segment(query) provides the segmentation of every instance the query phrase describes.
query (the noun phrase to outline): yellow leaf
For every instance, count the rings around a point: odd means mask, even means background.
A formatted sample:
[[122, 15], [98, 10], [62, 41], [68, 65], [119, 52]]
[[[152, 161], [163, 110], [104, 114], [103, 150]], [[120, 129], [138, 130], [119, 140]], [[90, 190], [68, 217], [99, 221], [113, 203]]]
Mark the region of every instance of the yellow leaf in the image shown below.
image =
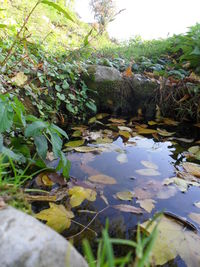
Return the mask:
[[[151, 258], [154, 265], [163, 265], [169, 261], [175, 258], [179, 255], [183, 260], [188, 267], [196, 267], [200, 266], [200, 236], [194, 232], [184, 228], [186, 226], [182, 224], [173, 219], [163, 216], [158, 224], [158, 235], [156, 239], [152, 250], [152, 254]], [[141, 227], [151, 234], [155, 226], [154, 222], [147, 230], [146, 228], [148, 221], [141, 225]]]
[[144, 128], [140, 126], [136, 126], [136, 131], [137, 129], [138, 134], [150, 134], [157, 133], [157, 130]]
[[41, 212], [35, 215], [36, 218], [42, 220], [47, 221], [47, 225], [54, 229], [55, 230], [60, 233], [64, 231], [66, 229], [70, 227], [71, 223], [71, 218], [75, 217], [74, 216], [73, 212], [65, 209], [66, 208], [62, 205], [57, 205], [53, 203], [49, 203], [50, 207], [49, 209], [42, 210]]
[[176, 126], [180, 123], [169, 118], [163, 118], [163, 123], [167, 125]]
[[200, 225], [200, 214], [198, 213], [190, 213], [189, 216], [191, 219], [199, 225]]
[[132, 77], [133, 75], [132, 69], [130, 65], [123, 73], [124, 76], [127, 77]]
[[113, 141], [113, 139], [106, 137], [104, 138], [97, 138], [95, 142], [93, 143], [96, 144], [101, 144], [112, 143]]
[[73, 131], [75, 132], [71, 135], [74, 137], [80, 137], [82, 134], [83, 133], [79, 130], [75, 130], [77, 131]]
[[67, 147], [78, 147], [84, 144], [85, 142], [85, 140], [81, 139], [82, 140], [71, 141], [64, 145]]
[[175, 132], [168, 132], [164, 129], [157, 128], [157, 130], [158, 134], [162, 136], [167, 137], [171, 136], [175, 134]]
[[95, 201], [96, 199], [96, 195], [97, 195], [96, 191], [93, 190], [88, 188], [84, 188], [79, 186], [75, 186], [75, 187], [69, 189], [68, 192], [71, 197], [70, 198], [70, 204], [73, 208], [74, 207], [81, 205], [82, 202], [86, 199], [90, 201]]
[[16, 76], [12, 78], [12, 82], [16, 84], [18, 86], [23, 86], [26, 82], [28, 79], [26, 75], [22, 72], [18, 72]]
[[195, 176], [200, 178], [200, 165], [193, 163], [186, 162], [182, 164], [183, 168], [189, 173]]
[[122, 124], [126, 122], [126, 120], [122, 119], [110, 118], [109, 120], [110, 122], [118, 124]]
[[148, 124], [151, 126], [156, 125], [158, 123], [154, 121], [148, 121]]
[[47, 186], [52, 186], [54, 184], [49, 178], [47, 175], [43, 175], [41, 179], [44, 185]]
[[154, 203], [156, 203], [156, 201], [152, 199], [146, 199], [142, 200], [137, 200], [136, 203], [139, 203], [141, 208], [142, 208], [148, 212], [149, 213], [153, 210], [155, 206]]
[[100, 174], [96, 175], [94, 175], [89, 177], [88, 180], [95, 183], [106, 184], [116, 184], [116, 180], [112, 177], [106, 175]]
[[116, 197], [121, 200], [126, 200], [124, 201], [128, 200], [132, 200], [134, 196], [133, 192], [129, 191], [121, 191], [123, 192], [118, 192], [116, 193]]
[[100, 113], [96, 115], [96, 117], [99, 121], [100, 120], [104, 118], [109, 116], [109, 114], [107, 113]]
[[128, 139], [132, 136], [131, 135], [130, 132], [126, 131], [119, 131], [119, 135], [120, 135]]

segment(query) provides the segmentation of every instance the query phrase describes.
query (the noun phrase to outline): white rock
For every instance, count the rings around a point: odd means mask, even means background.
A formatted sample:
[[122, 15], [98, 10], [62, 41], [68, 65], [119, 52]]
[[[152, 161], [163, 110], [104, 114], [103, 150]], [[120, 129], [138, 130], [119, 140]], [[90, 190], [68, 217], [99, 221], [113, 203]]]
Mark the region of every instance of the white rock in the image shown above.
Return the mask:
[[0, 266], [3, 267], [74, 267], [87, 267], [87, 264], [83, 258], [70, 243], [57, 233], [31, 216], [24, 213], [13, 208], [9, 207], [4, 209], [0, 210]]

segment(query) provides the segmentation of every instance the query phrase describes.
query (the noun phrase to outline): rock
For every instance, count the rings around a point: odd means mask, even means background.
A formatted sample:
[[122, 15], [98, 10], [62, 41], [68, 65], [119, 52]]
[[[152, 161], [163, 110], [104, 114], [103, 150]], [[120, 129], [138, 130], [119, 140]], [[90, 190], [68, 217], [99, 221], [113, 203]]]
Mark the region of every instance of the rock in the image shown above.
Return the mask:
[[70, 243], [57, 233], [34, 218], [26, 214], [11, 207], [7, 207], [7, 208], [0, 210], [0, 235], [1, 239], [0, 246], [0, 266], [5, 267], [64, 267], [68, 266], [73, 267], [87, 267], [87, 264], [83, 258]]
[[152, 82], [151, 80], [139, 74], [135, 74], [132, 78], [123, 77], [120, 72], [116, 69], [112, 67], [103, 66], [95, 65], [89, 65], [88, 68], [88, 73], [83, 75], [83, 78], [89, 88], [97, 92], [96, 96], [93, 92], [92, 97], [94, 98], [98, 108], [100, 112], [101, 111], [109, 112], [126, 115], [130, 115], [134, 116], [137, 115], [137, 111], [140, 107], [145, 114], [146, 118], [150, 118], [154, 116], [156, 106], [154, 98], [154, 93], [158, 86], [157, 83]]

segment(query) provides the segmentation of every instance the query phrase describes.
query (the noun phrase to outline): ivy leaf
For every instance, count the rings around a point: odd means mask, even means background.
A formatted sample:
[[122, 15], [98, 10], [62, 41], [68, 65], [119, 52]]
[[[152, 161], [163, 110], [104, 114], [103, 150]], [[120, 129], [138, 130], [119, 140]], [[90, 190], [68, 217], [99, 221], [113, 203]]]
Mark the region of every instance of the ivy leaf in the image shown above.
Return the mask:
[[43, 159], [45, 159], [47, 154], [48, 146], [47, 140], [45, 136], [41, 135], [36, 136], [34, 137], [34, 141], [36, 148], [37, 151], [39, 156]]
[[62, 146], [62, 140], [58, 135], [57, 133], [51, 132], [49, 129], [48, 132], [50, 134], [51, 138], [52, 149], [55, 156], [55, 157], [59, 157], [61, 152]]
[[69, 13], [57, 4], [53, 2], [46, 0], [42, 0], [41, 3], [45, 4], [52, 7], [58, 11], [58, 12], [62, 13], [65, 17], [73, 22], [74, 22], [74, 21], [70, 15], [68, 14]]
[[0, 115], [0, 133], [5, 131], [10, 130], [11, 127], [13, 123], [13, 119], [14, 115], [13, 109], [7, 102], [7, 101], [4, 102], [0, 100], [0, 112], [1, 110]]
[[71, 197], [70, 199], [70, 203], [72, 207], [75, 207], [81, 205], [82, 202], [86, 199], [90, 201], [95, 201], [97, 193], [93, 190], [88, 188], [84, 188], [79, 186], [74, 186], [76, 187], [70, 188], [68, 192]]
[[71, 166], [71, 162], [68, 160], [67, 159], [64, 153], [62, 151], [60, 154], [60, 160], [58, 165], [56, 169], [58, 171], [62, 170], [63, 176], [67, 178], [69, 178], [69, 174]]
[[57, 205], [53, 203], [49, 203], [50, 207], [49, 209], [42, 210], [41, 212], [35, 215], [36, 218], [42, 220], [47, 221], [47, 225], [55, 230], [60, 233], [69, 228], [71, 224], [71, 220], [74, 216], [73, 212], [65, 209], [66, 208], [62, 205]]

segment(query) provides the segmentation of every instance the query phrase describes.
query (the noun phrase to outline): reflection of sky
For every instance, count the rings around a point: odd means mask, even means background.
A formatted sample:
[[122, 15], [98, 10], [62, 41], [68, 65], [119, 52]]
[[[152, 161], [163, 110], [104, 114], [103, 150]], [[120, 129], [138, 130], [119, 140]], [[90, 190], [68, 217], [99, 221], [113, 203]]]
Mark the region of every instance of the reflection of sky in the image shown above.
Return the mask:
[[[120, 14], [114, 22], [110, 24], [109, 28], [109, 32], [111, 36], [122, 39], [127, 39], [135, 35], [141, 35], [145, 39], [149, 39], [162, 37], [166, 38], [168, 34], [181, 33], [187, 31], [187, 27], [193, 25], [197, 22], [200, 22], [200, 17], [199, 13], [200, 7], [200, 1], [198, 0], [128, 0], [116, 0], [118, 10], [125, 8], [127, 10]], [[90, 9], [88, 4], [90, 0], [76, 0], [76, 9], [84, 21], [90, 22], [94, 20]]]

